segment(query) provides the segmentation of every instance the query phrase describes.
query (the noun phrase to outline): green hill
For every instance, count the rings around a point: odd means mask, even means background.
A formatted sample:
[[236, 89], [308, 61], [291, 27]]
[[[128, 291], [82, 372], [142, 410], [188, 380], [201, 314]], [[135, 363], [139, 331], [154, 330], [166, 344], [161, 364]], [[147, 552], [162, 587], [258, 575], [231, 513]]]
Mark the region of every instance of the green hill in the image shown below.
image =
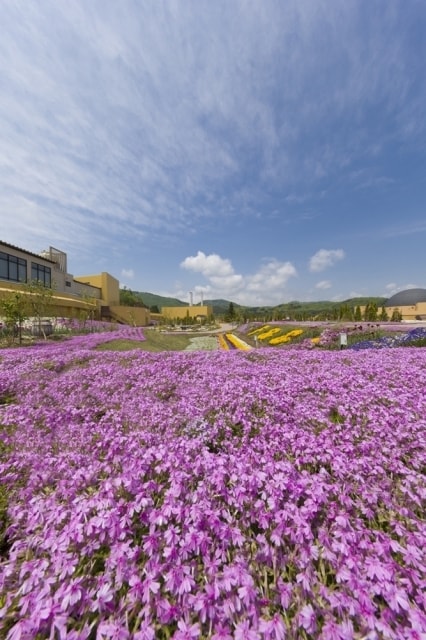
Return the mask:
[[[357, 297], [337, 302], [333, 301], [313, 301], [309, 302], [293, 301], [273, 306], [263, 306], [245, 307], [232, 302], [237, 316], [249, 319], [254, 318], [259, 318], [268, 320], [289, 318], [298, 320], [309, 319], [333, 319], [343, 315], [359, 306], [375, 303], [379, 309], [384, 305], [386, 298], [370, 296], [372, 297]], [[135, 306], [145, 306], [149, 308], [157, 307], [160, 311], [164, 306], [188, 307], [188, 303], [176, 298], [167, 297], [148, 292], [139, 292], [126, 289], [119, 292], [123, 300], [130, 297], [139, 303]], [[212, 307], [214, 316], [223, 316], [228, 312], [231, 301], [224, 299], [204, 299], [204, 304]], [[200, 306], [198, 302], [195, 306]]]
[[142, 298], [146, 306], [150, 307], [155, 306], [159, 308], [167, 306], [189, 306], [187, 303], [175, 298], [161, 296], [159, 295], [147, 292], [138, 292]]
[[[165, 297], [148, 292], [132, 292], [142, 299], [145, 306], [150, 307], [157, 306], [160, 311], [162, 307], [172, 306], [181, 307], [189, 306], [189, 303], [183, 301], [176, 298]], [[204, 300], [204, 305], [212, 306], [214, 315], [222, 315], [227, 312], [231, 301], [222, 299], [212, 299], [210, 300]], [[239, 304], [233, 303], [236, 310], [241, 308]], [[200, 306], [199, 301], [193, 306]]]

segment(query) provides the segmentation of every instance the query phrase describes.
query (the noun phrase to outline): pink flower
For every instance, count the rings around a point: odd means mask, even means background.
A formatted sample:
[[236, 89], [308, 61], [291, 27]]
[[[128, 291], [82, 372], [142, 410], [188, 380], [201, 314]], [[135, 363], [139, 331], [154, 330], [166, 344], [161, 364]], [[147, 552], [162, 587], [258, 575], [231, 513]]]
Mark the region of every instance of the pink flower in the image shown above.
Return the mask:
[[198, 638], [200, 635], [200, 629], [198, 624], [196, 623], [190, 626], [182, 619], [177, 622], [178, 629], [172, 637], [176, 640], [192, 640], [192, 638]]
[[229, 630], [226, 626], [219, 625], [211, 637], [211, 640], [233, 640], [233, 636], [230, 635]]
[[250, 625], [248, 621], [245, 621], [236, 625], [234, 636], [235, 640], [260, 640], [261, 636], [255, 630], [250, 628]]
[[279, 614], [275, 614], [273, 618], [269, 620], [265, 620], [261, 618], [259, 624], [259, 630], [263, 633], [265, 638], [273, 640], [284, 640], [286, 633], [286, 629], [282, 618]]
[[315, 613], [313, 607], [309, 604], [303, 607], [299, 614], [299, 624], [309, 633], [313, 633], [316, 627], [315, 620]]

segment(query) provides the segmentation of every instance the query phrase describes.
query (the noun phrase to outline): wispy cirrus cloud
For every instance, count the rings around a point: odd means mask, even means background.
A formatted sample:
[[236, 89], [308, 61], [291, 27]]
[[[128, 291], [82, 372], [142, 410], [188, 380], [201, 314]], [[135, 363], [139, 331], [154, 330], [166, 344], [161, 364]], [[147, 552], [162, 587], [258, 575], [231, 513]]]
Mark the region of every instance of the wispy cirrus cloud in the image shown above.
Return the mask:
[[319, 281], [315, 286], [317, 289], [324, 290], [331, 288], [332, 285], [330, 281], [328, 280], [321, 280], [323, 281]]
[[[156, 275], [162, 270], [161, 249], [175, 247], [174, 264], [193, 248], [186, 238], [196, 236], [200, 246], [206, 246], [204, 233], [226, 227], [230, 234], [237, 226], [262, 237], [262, 224], [275, 231], [255, 247], [254, 264], [261, 264], [263, 255], [279, 255], [279, 248], [269, 245], [295, 228], [291, 241], [302, 247], [307, 234], [325, 233], [316, 246], [325, 246], [338, 215], [333, 193], [350, 191], [365, 199], [371, 190], [383, 197], [388, 188], [399, 188], [402, 172], [388, 160], [409, 153], [422, 157], [425, 130], [426, 89], [424, 75], [426, 9], [418, 2], [408, 8], [392, 3], [380, 7], [336, 0], [290, 0], [284, 3], [253, 0], [182, 2], [160, 0], [153, 3], [47, 0], [40, 3], [6, 0], [2, 5], [0, 133], [0, 222], [5, 221], [9, 241], [34, 249], [52, 243], [77, 256], [81, 263], [93, 260], [106, 269], [111, 256], [119, 273], [131, 246], [141, 262], [145, 251], [156, 252]], [[408, 214], [405, 232], [389, 224], [387, 233], [394, 236], [424, 231], [421, 221], [410, 223]], [[239, 273], [231, 273], [224, 284], [237, 286]], [[214, 245], [222, 255], [228, 250], [225, 245]], [[233, 259], [236, 265], [239, 248], [235, 245]]]
[[[365, 146], [362, 128], [320, 145], [313, 132], [318, 123], [346, 122], [364, 103], [385, 102], [388, 111], [395, 114], [395, 135], [407, 136], [414, 120], [417, 128], [425, 125], [414, 100], [409, 109], [402, 101], [410, 86], [409, 65], [416, 62], [403, 51], [404, 32], [390, 8], [381, 12], [380, 21], [373, 14], [360, 56], [360, 6], [318, 2], [313, 12], [311, 2], [290, 2], [278, 7], [273, 3], [220, 3], [216, 6], [165, 3], [139, 6], [136, 14], [129, 3], [67, 3], [46, 0], [41, 6], [6, 2], [2, 9], [3, 28], [0, 49], [0, 70], [2, 77], [2, 164], [6, 169], [9, 192], [19, 193], [24, 183], [28, 199], [45, 198], [50, 204], [38, 205], [38, 215], [49, 225], [58, 205], [74, 214], [79, 208], [85, 211], [79, 222], [100, 229], [106, 218], [123, 221], [123, 235], [135, 227], [145, 232], [153, 225], [169, 231], [176, 226], [185, 231], [192, 219], [219, 214], [212, 204], [219, 190], [223, 192], [231, 177], [237, 179], [249, 169], [261, 178], [251, 186], [254, 199], [266, 181], [312, 182], [347, 165]], [[326, 37], [328, 46], [321, 56], [313, 55]], [[230, 213], [233, 197], [230, 192], [222, 215]], [[287, 87], [277, 94], [277, 86]]]
[[418, 219], [416, 220], [412, 220], [403, 225], [394, 225], [383, 230], [382, 234], [386, 237], [395, 237], [404, 236], [422, 233], [426, 232], [426, 221], [423, 219]]

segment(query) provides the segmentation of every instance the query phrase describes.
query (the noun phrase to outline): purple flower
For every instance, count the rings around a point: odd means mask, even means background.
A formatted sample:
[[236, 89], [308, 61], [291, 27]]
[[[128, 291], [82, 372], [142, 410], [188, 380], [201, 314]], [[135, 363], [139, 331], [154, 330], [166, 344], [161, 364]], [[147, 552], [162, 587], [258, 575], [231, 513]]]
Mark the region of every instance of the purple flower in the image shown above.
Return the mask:
[[279, 614], [275, 614], [272, 619], [268, 620], [260, 619], [259, 627], [259, 631], [263, 633], [263, 634], [266, 639], [277, 640], [283, 640], [286, 636], [286, 628], [282, 618]]
[[255, 629], [251, 628], [248, 621], [243, 621], [245, 622], [238, 623], [235, 628], [234, 635], [235, 640], [260, 640], [261, 636], [259, 634]]
[[299, 623], [301, 627], [305, 629], [309, 633], [313, 633], [316, 628], [316, 618], [314, 610], [312, 606], [309, 604], [304, 606], [301, 610], [299, 614]]
[[179, 620], [177, 624], [178, 630], [174, 633], [173, 638], [176, 640], [191, 640], [200, 636], [200, 629], [197, 623], [191, 625], [187, 624], [184, 620]]

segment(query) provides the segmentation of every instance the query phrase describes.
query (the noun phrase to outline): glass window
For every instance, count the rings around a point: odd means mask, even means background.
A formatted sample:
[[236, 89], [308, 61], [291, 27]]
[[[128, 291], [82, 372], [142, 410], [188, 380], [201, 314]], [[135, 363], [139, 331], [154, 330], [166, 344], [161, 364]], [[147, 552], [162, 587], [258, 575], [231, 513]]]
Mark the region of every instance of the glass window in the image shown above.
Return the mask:
[[9, 278], [7, 279], [11, 280], [18, 281], [18, 267], [17, 260], [15, 257], [15, 260], [11, 259], [10, 261], [9, 259]]
[[43, 283], [47, 287], [51, 288], [51, 268], [36, 263], [32, 263], [31, 268], [32, 280]]
[[7, 279], [8, 279], [8, 266], [7, 255], [8, 254], [0, 253], [0, 278]]
[[0, 278], [20, 282], [26, 282], [27, 276], [27, 264], [26, 260], [0, 251]]
[[22, 259], [18, 259], [18, 278], [19, 282], [26, 282], [27, 280], [27, 268], [26, 261]]

